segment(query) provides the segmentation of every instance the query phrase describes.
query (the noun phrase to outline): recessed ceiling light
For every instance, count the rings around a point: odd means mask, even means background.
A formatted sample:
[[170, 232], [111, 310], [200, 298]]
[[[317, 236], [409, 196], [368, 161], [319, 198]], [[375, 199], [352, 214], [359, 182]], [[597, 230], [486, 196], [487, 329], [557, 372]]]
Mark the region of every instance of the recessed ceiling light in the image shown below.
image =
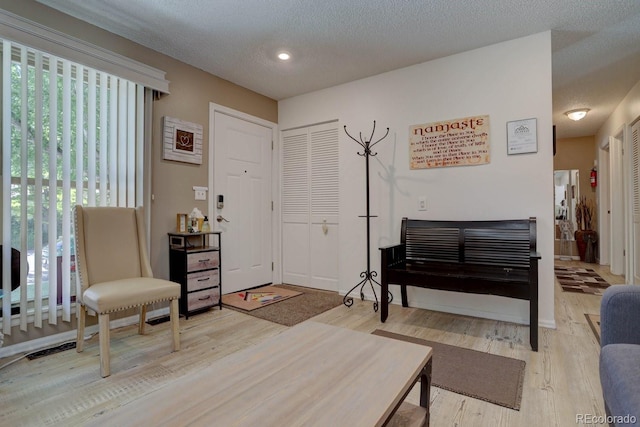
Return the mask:
[[590, 111], [587, 107], [582, 109], [578, 109], [565, 112], [569, 119], [576, 121], [580, 120], [586, 116], [586, 114]]
[[278, 54], [278, 58], [283, 61], [286, 61], [290, 59], [290, 54], [286, 52], [281, 52]]

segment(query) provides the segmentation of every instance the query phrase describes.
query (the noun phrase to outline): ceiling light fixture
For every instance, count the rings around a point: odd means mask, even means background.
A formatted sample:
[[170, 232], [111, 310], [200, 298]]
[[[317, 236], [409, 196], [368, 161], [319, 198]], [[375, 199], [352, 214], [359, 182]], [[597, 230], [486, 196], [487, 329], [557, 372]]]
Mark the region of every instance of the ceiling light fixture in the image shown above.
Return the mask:
[[568, 118], [574, 121], [578, 121], [584, 118], [590, 110], [591, 109], [585, 108], [581, 108], [583, 109], [577, 109], [568, 111], [564, 113], [568, 116]]
[[277, 55], [280, 60], [285, 61], [286, 61], [290, 59], [290, 54], [286, 52], [281, 52]]

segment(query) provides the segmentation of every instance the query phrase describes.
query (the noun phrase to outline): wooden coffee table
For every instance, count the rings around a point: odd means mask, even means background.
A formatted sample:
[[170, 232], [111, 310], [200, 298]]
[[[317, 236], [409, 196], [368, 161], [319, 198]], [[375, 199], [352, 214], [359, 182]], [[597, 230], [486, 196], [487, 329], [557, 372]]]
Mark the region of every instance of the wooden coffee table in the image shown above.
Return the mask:
[[417, 380], [421, 379], [421, 403], [424, 419], [420, 422], [428, 426], [432, 348], [310, 321], [295, 326], [257, 345], [229, 355], [197, 373], [189, 374], [166, 386], [113, 411], [107, 411], [95, 420], [95, 424], [126, 425], [281, 426], [383, 426], [389, 421]]

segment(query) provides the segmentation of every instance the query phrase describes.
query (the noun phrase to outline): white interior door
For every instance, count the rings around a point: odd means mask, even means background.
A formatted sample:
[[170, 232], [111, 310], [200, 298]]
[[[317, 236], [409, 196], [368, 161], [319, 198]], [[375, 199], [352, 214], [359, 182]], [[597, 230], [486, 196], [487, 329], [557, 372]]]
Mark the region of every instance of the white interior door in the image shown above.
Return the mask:
[[610, 198], [611, 238], [611, 259], [610, 268], [612, 273], [620, 275], [624, 274], [624, 268], [625, 264], [624, 255], [624, 249], [626, 244], [624, 212], [624, 163], [622, 145], [622, 140], [618, 138], [610, 138], [609, 148], [610, 158], [610, 164], [609, 168], [611, 188]]
[[631, 187], [633, 192], [632, 197], [633, 202], [632, 211], [632, 231], [631, 235], [633, 252], [633, 258], [630, 260], [632, 264], [630, 270], [634, 273], [632, 278], [627, 277], [627, 283], [640, 283], [640, 119], [631, 127], [631, 132], [632, 160], [631, 164], [632, 170], [631, 176], [633, 180]]
[[337, 122], [309, 127], [310, 157], [310, 204], [311, 208], [310, 223], [310, 284], [315, 288], [337, 291], [338, 276], [339, 248], [338, 234], [339, 228], [338, 216], [339, 208], [339, 132]]
[[338, 122], [285, 131], [282, 134], [282, 244], [283, 282], [333, 291], [337, 290], [338, 274], [338, 212], [339, 204], [338, 141]]
[[[218, 222], [215, 217], [211, 219], [217, 230], [222, 231], [222, 255], [221, 259], [222, 291], [226, 294], [272, 282], [272, 233], [271, 229], [272, 207], [271, 178], [272, 135], [273, 129], [265, 125], [240, 118], [218, 111], [214, 111], [212, 120], [214, 168], [213, 175], [213, 199], [216, 216], [222, 216], [226, 221]], [[217, 207], [218, 195], [223, 195], [223, 207]]]
[[305, 286], [310, 286], [309, 273], [310, 258], [309, 217], [310, 213], [309, 198], [309, 151], [308, 132], [307, 128], [287, 130], [282, 133], [282, 268], [282, 279], [283, 283]]
[[611, 237], [611, 187], [609, 167], [610, 162], [609, 141], [607, 140], [606, 145], [600, 147], [598, 151], [598, 195], [599, 201], [598, 206], [599, 210], [597, 215], [599, 228], [599, 260], [601, 265], [610, 265], [611, 261], [612, 248]]

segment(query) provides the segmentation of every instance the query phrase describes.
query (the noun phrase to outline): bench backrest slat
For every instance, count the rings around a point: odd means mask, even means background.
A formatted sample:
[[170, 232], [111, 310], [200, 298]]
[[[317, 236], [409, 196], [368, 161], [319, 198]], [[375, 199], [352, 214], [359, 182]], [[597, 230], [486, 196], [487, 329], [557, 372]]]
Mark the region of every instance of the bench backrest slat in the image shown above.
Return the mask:
[[459, 238], [460, 230], [456, 228], [439, 228], [417, 227], [410, 226], [406, 230], [406, 256], [407, 260], [418, 261], [441, 261], [458, 262], [460, 257], [459, 248]]
[[466, 263], [473, 264], [482, 264], [521, 267], [528, 268], [530, 256], [529, 230], [498, 229], [494, 228], [490, 229], [468, 229], [465, 230], [465, 249], [464, 258]]
[[529, 268], [531, 251], [535, 251], [535, 219], [523, 220], [481, 221], [445, 221], [411, 220], [403, 217], [401, 241], [406, 245], [406, 258], [408, 262], [422, 262], [435, 261], [523, 268]]

